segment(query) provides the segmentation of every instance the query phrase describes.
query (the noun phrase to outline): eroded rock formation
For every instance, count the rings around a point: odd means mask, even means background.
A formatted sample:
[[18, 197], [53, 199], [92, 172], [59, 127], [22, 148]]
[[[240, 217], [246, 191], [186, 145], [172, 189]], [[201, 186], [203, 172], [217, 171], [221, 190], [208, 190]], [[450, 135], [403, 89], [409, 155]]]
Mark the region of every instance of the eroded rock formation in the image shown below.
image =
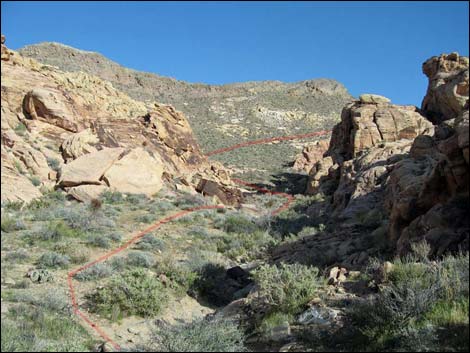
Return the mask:
[[449, 250], [455, 251], [461, 248], [468, 248], [469, 224], [467, 215], [469, 208], [469, 177], [468, 58], [453, 53], [429, 59], [423, 65], [423, 72], [431, 79], [421, 110], [411, 106], [398, 106], [390, 104], [386, 99], [373, 99], [369, 94], [344, 108], [341, 122], [334, 128], [329, 147], [323, 159], [316, 162], [310, 172], [307, 193], [321, 192], [331, 196], [330, 211], [333, 216], [352, 226], [365, 224], [372, 213], [379, 220], [378, 225], [383, 228], [387, 224], [387, 236], [400, 255], [410, 250], [411, 244], [426, 239], [430, 244], [434, 255], [439, 255]]
[[[107, 81], [79, 72], [63, 72], [54, 67], [40, 64], [34, 60], [25, 58], [5, 48], [2, 36], [2, 200], [19, 200], [28, 201], [41, 195], [41, 187], [61, 187], [77, 199], [84, 201], [96, 197], [101, 192], [108, 189], [128, 193], [139, 193], [151, 196], [157, 193], [165, 181], [173, 186], [176, 180], [183, 178], [188, 187], [195, 190], [202, 180], [209, 180], [218, 191], [218, 202], [230, 201], [233, 205], [240, 200], [240, 194], [232, 190], [235, 186], [230, 179], [229, 173], [221, 165], [209, 161], [203, 154], [184, 115], [168, 105], [138, 102], [117, 90]], [[225, 193], [239, 197], [225, 197]], [[6, 53], [15, 54], [7, 57]]]

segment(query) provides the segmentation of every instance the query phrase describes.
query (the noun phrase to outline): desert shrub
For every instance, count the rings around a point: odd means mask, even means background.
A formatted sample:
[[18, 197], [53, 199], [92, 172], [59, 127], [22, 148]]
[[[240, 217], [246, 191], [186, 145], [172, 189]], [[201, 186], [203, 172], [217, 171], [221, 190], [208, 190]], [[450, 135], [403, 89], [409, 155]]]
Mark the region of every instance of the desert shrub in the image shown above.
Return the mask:
[[135, 218], [136, 221], [139, 222], [147, 224], [151, 223], [155, 221], [155, 216], [150, 214], [146, 214], [148, 213], [141, 215], [140, 215]]
[[122, 240], [123, 234], [121, 232], [113, 231], [115, 232], [111, 232], [106, 235], [111, 241], [118, 242]]
[[173, 289], [178, 296], [183, 296], [192, 287], [195, 280], [196, 280], [197, 274], [185, 265], [181, 263], [176, 263], [171, 257], [165, 257], [155, 265], [155, 269], [158, 274], [162, 274], [166, 276], [170, 281], [168, 285]]
[[251, 233], [237, 233], [225, 234], [224, 236], [217, 238], [217, 251], [218, 251], [233, 259], [239, 256], [243, 256], [249, 259], [255, 258], [257, 254], [264, 252], [268, 248], [276, 244], [276, 240], [266, 231], [257, 230]]
[[19, 211], [23, 207], [24, 203], [23, 201], [2, 201], [1, 206], [3, 208], [7, 211], [10, 210], [15, 211]]
[[19, 122], [14, 129], [14, 130], [18, 135], [23, 136], [26, 134], [27, 130], [26, 126], [21, 122]]
[[1, 333], [1, 352], [36, 352], [47, 351], [78, 352], [90, 350], [92, 341], [86, 330], [69, 315], [62, 315], [60, 320], [57, 319], [57, 312], [52, 310], [46, 310], [43, 308], [31, 307], [23, 303], [15, 309], [12, 308], [5, 319], [2, 318]]
[[148, 268], [152, 267], [155, 263], [155, 259], [153, 255], [145, 252], [137, 251], [135, 251], [128, 254], [126, 261], [128, 266], [133, 267], [141, 267]]
[[62, 205], [66, 198], [66, 194], [58, 190], [56, 191], [51, 191], [46, 193], [39, 198], [33, 200], [27, 205], [27, 209], [32, 211], [36, 211], [48, 208], [54, 208], [58, 206]]
[[41, 185], [41, 181], [39, 177], [35, 176], [31, 176], [30, 179], [31, 183], [35, 186], [37, 186]]
[[316, 267], [311, 267], [298, 264], [286, 264], [282, 263], [280, 266], [270, 265], [264, 265], [254, 271], [253, 276], [255, 283], [258, 284], [260, 295], [264, 297], [269, 305], [285, 313], [290, 313], [295, 314], [304, 307], [307, 302], [312, 299], [325, 282], [319, 277], [319, 271]]
[[116, 191], [112, 191], [106, 190], [100, 196], [103, 202], [109, 204], [115, 204], [122, 203], [124, 200], [124, 195], [121, 193]]
[[257, 331], [261, 333], [264, 337], [270, 337], [271, 334], [274, 328], [278, 327], [287, 323], [291, 323], [294, 317], [290, 314], [279, 312], [274, 312], [265, 316], [257, 328]]
[[75, 278], [80, 281], [88, 281], [92, 280], [101, 279], [110, 276], [112, 273], [112, 269], [109, 265], [101, 263], [98, 263], [80, 272], [75, 275]]
[[104, 248], [109, 248], [111, 245], [110, 239], [106, 235], [98, 234], [91, 234], [87, 239], [86, 243], [91, 246], [95, 247]]
[[153, 333], [153, 339], [152, 346], [156, 347], [158, 350], [170, 352], [238, 352], [246, 351], [244, 344], [244, 335], [241, 329], [238, 328], [236, 324], [229, 320], [213, 319], [204, 319], [196, 320], [188, 324], [158, 327]]
[[388, 282], [381, 290], [374, 300], [369, 300], [353, 306], [350, 313], [354, 327], [358, 329], [358, 336], [362, 337], [362, 346], [370, 349], [385, 350], [444, 350], [450, 346], [457, 350], [468, 350], [468, 334], [462, 337], [462, 330], [468, 331], [468, 278], [469, 268], [468, 255], [448, 256], [435, 262], [430, 262], [427, 258], [429, 248], [424, 244], [413, 247], [413, 254], [401, 259], [396, 259], [392, 270], [388, 276]]
[[165, 245], [164, 241], [160, 239], [154, 234], [146, 234], [146, 235], [142, 237], [140, 241], [136, 244], [135, 248], [140, 250], [153, 251], [162, 251], [165, 249]]
[[43, 232], [40, 236], [43, 240], [57, 240], [61, 239], [66, 238], [76, 237], [79, 233], [73, 229], [63, 221], [59, 220], [60, 221], [52, 221], [47, 224]]
[[180, 193], [177, 197], [174, 203], [176, 207], [183, 209], [187, 208], [191, 208], [204, 205], [206, 204], [206, 200], [205, 199], [202, 195], [198, 194]]
[[57, 158], [51, 157], [47, 157], [47, 163], [49, 167], [53, 170], [58, 172], [60, 168], [60, 162]]
[[141, 205], [145, 203], [149, 200], [145, 194], [126, 194], [125, 202], [132, 204], [130, 205]]
[[19, 230], [26, 229], [26, 226], [23, 220], [16, 217], [13, 217], [7, 214], [5, 215], [2, 214], [1, 219], [1, 231], [4, 232], [10, 232]]
[[163, 213], [171, 210], [175, 208], [175, 206], [170, 202], [165, 200], [157, 199], [149, 205], [148, 210], [149, 212], [156, 213]]
[[203, 227], [197, 226], [192, 226], [188, 231], [188, 235], [195, 237], [206, 238], [208, 238], [210, 235], [207, 229]]
[[78, 245], [69, 241], [62, 241], [54, 244], [52, 248], [53, 251], [60, 253], [69, 257], [71, 262], [77, 264], [84, 263], [89, 259], [90, 255], [90, 251], [86, 247], [80, 246], [76, 246]]
[[127, 265], [127, 257], [119, 256], [120, 257], [115, 257], [110, 260], [109, 264], [113, 271], [120, 272], [126, 269]]
[[223, 218], [218, 222], [214, 222], [214, 226], [218, 229], [221, 229], [228, 233], [249, 233], [249, 234], [253, 233], [259, 229], [258, 225], [257, 225], [253, 219], [247, 217], [240, 213], [236, 214], [231, 214]]
[[29, 252], [25, 249], [19, 249], [17, 250], [11, 251], [5, 254], [4, 256], [4, 260], [13, 262], [18, 263], [22, 262], [30, 258]]
[[98, 312], [114, 320], [124, 316], [137, 315], [144, 317], [155, 316], [161, 311], [168, 301], [168, 297], [163, 285], [159, 282], [157, 278], [142, 269], [133, 269], [112, 277], [109, 283], [92, 294], [88, 296], [90, 306], [93, 311]]
[[70, 262], [70, 258], [68, 256], [59, 254], [60, 253], [52, 252], [48, 252], [41, 255], [41, 256], [37, 262], [37, 265], [40, 267], [55, 268], [68, 266]]

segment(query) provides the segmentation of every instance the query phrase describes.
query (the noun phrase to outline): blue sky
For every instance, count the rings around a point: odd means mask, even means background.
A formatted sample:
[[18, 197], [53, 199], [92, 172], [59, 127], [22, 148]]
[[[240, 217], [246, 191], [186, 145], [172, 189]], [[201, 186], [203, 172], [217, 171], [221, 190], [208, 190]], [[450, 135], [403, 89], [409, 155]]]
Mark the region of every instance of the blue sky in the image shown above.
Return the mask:
[[189, 2], [1, 2], [1, 32], [6, 35], [8, 47], [17, 49], [25, 45], [46, 41], [56, 41], [85, 50], [96, 51], [125, 66], [187, 81], [217, 84], [258, 80], [278, 80], [290, 82], [316, 78], [332, 78], [342, 82], [355, 97], [362, 93], [377, 93], [391, 98], [394, 103], [420, 105], [428, 82], [421, 70], [421, 62], [434, 55], [455, 51], [468, 56], [469, 27], [469, 10], [467, 2]]

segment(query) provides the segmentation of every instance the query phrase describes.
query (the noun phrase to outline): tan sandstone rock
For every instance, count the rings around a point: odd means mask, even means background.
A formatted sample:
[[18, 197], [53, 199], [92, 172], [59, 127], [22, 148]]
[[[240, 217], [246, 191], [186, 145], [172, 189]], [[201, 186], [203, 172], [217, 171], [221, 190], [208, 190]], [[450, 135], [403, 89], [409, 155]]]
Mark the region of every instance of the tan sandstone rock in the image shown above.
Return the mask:
[[107, 148], [102, 150], [84, 155], [63, 166], [60, 173], [58, 184], [64, 187], [81, 185], [82, 184], [93, 184], [100, 185], [101, 181], [100, 180], [105, 173], [119, 158], [124, 151], [124, 148]]
[[424, 62], [422, 68], [424, 74], [428, 77], [429, 81], [427, 92], [423, 100], [421, 108], [435, 123], [439, 123], [443, 121], [455, 118], [462, 112], [463, 108], [469, 97], [469, 58], [461, 56], [457, 53], [451, 53], [433, 57]]
[[24, 110], [33, 119], [38, 119], [57, 126], [69, 131], [77, 132], [82, 129], [74, 114], [63, 102], [61, 97], [62, 93], [60, 91], [50, 88], [35, 88], [27, 93], [24, 99]]
[[85, 154], [97, 151], [95, 147], [91, 145], [100, 142], [96, 135], [92, 134], [91, 129], [86, 129], [78, 133], [72, 135], [66, 139], [64, 141], [61, 146], [62, 154], [63, 157], [66, 162], [77, 158]]
[[111, 189], [124, 193], [136, 193], [151, 196], [157, 193], [163, 186], [162, 176], [164, 169], [162, 161], [158, 158], [153, 157], [146, 151], [142, 148], [136, 148], [114, 163], [104, 174], [103, 179]]
[[106, 185], [79, 185], [71, 188], [67, 188], [67, 193], [73, 197], [77, 200], [83, 202], [89, 202], [94, 199], [98, 199], [101, 193], [109, 189]]

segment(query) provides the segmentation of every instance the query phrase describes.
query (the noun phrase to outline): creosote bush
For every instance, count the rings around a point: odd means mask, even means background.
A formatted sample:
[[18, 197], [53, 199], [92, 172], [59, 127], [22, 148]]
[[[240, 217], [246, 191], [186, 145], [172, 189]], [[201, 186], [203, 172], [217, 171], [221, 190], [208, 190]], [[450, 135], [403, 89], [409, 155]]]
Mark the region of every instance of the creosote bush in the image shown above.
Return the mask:
[[68, 266], [70, 262], [70, 258], [68, 256], [59, 254], [55, 252], [47, 252], [42, 255], [39, 259], [37, 264], [41, 267], [53, 268], [66, 267]]
[[188, 324], [183, 324], [172, 326], [157, 327], [153, 333], [153, 341], [150, 346], [160, 351], [173, 352], [241, 352], [246, 351], [244, 344], [244, 335], [241, 329], [238, 328], [235, 323], [228, 320], [207, 318], [194, 321]]
[[286, 313], [296, 314], [303, 309], [304, 305], [315, 296], [318, 291], [323, 285], [325, 281], [320, 277], [318, 268], [297, 264], [287, 264], [283, 263], [279, 266], [271, 265], [264, 265], [254, 271], [253, 276], [255, 283], [259, 285], [259, 294], [264, 297], [271, 307], [279, 311]]
[[168, 300], [168, 296], [162, 283], [153, 275], [143, 269], [133, 269], [111, 277], [110, 282], [87, 297], [92, 310], [100, 313], [106, 316], [112, 320], [131, 315], [138, 315], [144, 317], [151, 317], [157, 315], [164, 307]]

